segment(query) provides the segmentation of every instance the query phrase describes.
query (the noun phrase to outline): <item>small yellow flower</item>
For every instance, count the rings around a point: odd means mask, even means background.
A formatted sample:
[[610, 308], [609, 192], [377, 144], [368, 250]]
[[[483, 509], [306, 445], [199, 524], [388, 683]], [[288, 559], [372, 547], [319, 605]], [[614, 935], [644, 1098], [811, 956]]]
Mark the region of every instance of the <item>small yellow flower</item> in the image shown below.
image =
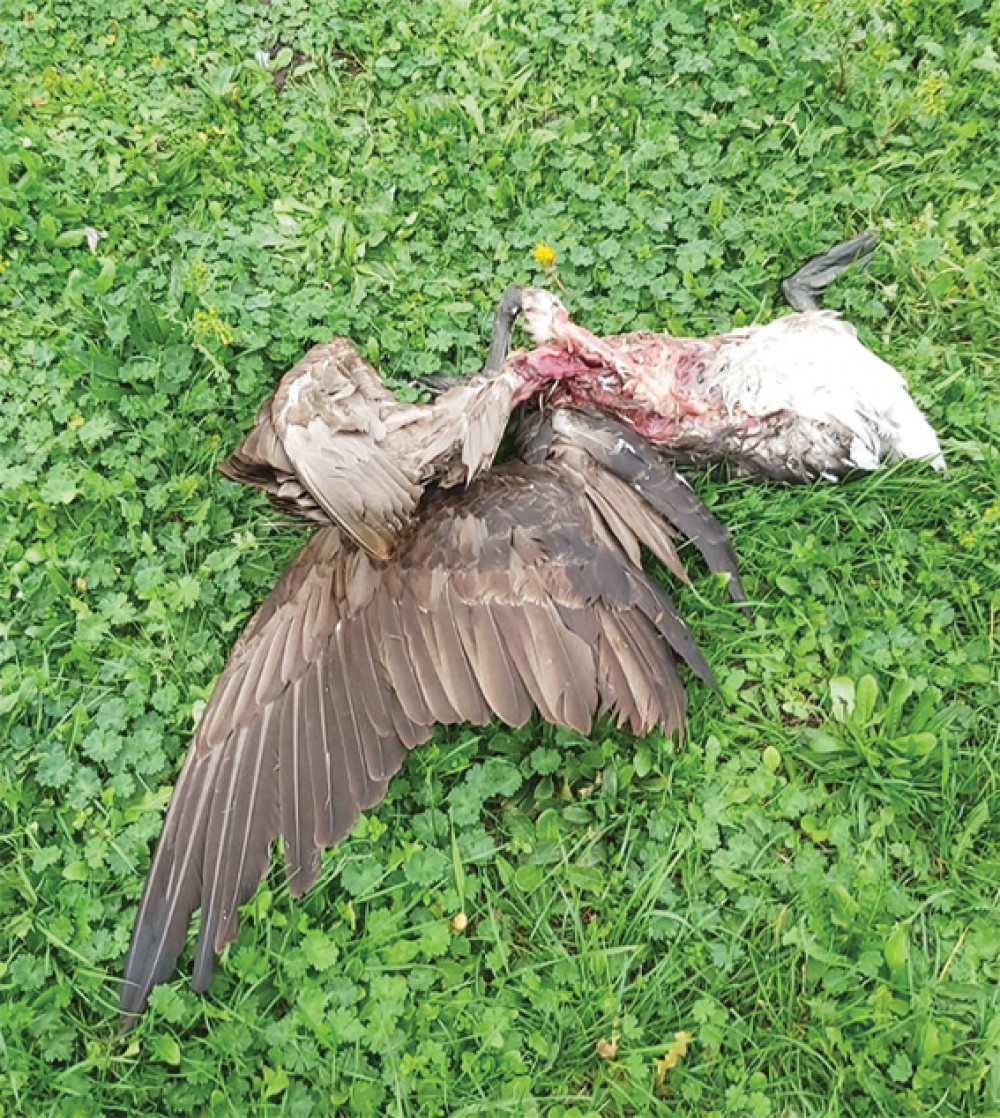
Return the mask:
[[554, 267], [557, 258], [555, 250], [549, 245], [543, 242], [539, 242], [532, 251], [532, 255], [536, 262], [544, 269], [548, 270]]
[[195, 342], [200, 345], [213, 342], [226, 346], [231, 344], [235, 339], [235, 332], [217, 313], [216, 308], [210, 308], [207, 313], [201, 309], [195, 310], [193, 323]]
[[946, 89], [948, 76], [943, 70], [934, 70], [924, 76], [916, 88], [916, 96], [922, 108], [927, 115], [932, 116], [939, 115], [945, 109], [947, 100]]

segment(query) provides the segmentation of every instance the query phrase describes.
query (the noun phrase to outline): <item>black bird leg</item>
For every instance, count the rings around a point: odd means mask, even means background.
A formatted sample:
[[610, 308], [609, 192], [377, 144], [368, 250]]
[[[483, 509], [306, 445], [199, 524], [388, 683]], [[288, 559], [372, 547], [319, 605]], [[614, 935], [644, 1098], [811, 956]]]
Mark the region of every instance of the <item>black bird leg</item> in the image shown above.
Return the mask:
[[[522, 288], [512, 284], [506, 290], [497, 305], [494, 314], [489, 352], [484, 369], [485, 373], [496, 372], [501, 368], [509, 351], [514, 322], [521, 309]], [[470, 378], [453, 376], [443, 373], [430, 373], [415, 378], [415, 382], [422, 388], [436, 396], [440, 393]]]
[[797, 311], [820, 309], [822, 292], [853, 263], [863, 266], [870, 260], [878, 245], [878, 237], [875, 231], [870, 230], [854, 238], [835, 246], [825, 253], [811, 260], [783, 282], [783, 290], [788, 303]]
[[512, 284], [505, 291], [495, 310], [490, 348], [484, 371], [493, 372], [501, 368], [509, 350], [514, 321], [521, 310], [522, 288]]

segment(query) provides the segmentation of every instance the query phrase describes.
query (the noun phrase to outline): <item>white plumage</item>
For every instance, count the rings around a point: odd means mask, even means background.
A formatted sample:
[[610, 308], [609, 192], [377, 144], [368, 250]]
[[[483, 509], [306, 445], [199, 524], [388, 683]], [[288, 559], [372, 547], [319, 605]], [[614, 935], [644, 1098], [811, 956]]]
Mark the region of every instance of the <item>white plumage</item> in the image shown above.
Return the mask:
[[938, 470], [946, 466], [936, 434], [913, 401], [901, 374], [860, 342], [855, 328], [831, 311], [816, 310], [793, 314], [727, 337], [720, 348], [718, 361], [707, 378], [718, 390], [729, 413], [761, 418], [784, 410], [810, 421], [839, 424], [851, 430], [850, 465], [865, 470], [875, 469], [882, 460], [926, 459]]
[[526, 326], [539, 349], [515, 357], [519, 373], [534, 392], [547, 384], [551, 403], [616, 414], [642, 436], [681, 459], [702, 465], [723, 460], [739, 473], [798, 482], [820, 477], [835, 480], [856, 469], [873, 470], [886, 460], [925, 460], [938, 469], [946, 467], [937, 436], [910, 396], [903, 376], [859, 341], [856, 330], [834, 312], [819, 309], [817, 295], [854, 260], [866, 259], [875, 246], [874, 235], [864, 234], [811, 261], [785, 284], [785, 292], [797, 312], [763, 325], [752, 325], [706, 339], [641, 332], [600, 339], [572, 321], [558, 297], [541, 289], [526, 289], [519, 296]]

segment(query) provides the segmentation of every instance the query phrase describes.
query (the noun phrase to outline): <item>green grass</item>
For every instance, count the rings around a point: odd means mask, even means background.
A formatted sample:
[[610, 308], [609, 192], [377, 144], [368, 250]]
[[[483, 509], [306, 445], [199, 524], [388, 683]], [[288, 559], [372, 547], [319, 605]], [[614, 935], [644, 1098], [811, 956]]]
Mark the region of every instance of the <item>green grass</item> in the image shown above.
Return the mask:
[[[1000, 1115], [1000, 704], [996, 621], [1000, 602], [1000, 304], [999, 9], [985, 0], [727, 4], [694, 0], [355, 3], [96, 0], [69, 5], [1, 0], [0, 79], [0, 654], [0, 1113], [36, 1116], [175, 1115], [853, 1116]], [[949, 475], [899, 468], [844, 486], [788, 490], [702, 477], [694, 484], [733, 530], [755, 611], [748, 620], [704, 577], [680, 597], [723, 685], [721, 697], [693, 684], [690, 728], [683, 744], [600, 732], [591, 742], [535, 725], [523, 732], [452, 730], [411, 758], [385, 803], [327, 858], [323, 886], [293, 905], [277, 869], [253, 902], [207, 998], [194, 997], [180, 972], [132, 1035], [116, 1039], [117, 979], [152, 845], [192, 726], [235, 636], [302, 537], [213, 471], [278, 377], [312, 342], [345, 332], [399, 385], [424, 372], [478, 367], [491, 306], [508, 282], [541, 279], [530, 247], [549, 242], [577, 318], [603, 333], [646, 326], [700, 334], [780, 312], [779, 279], [810, 255], [873, 225], [884, 247], [868, 271], [847, 275], [832, 296], [874, 348], [901, 367], [943, 438]], [[280, 91], [255, 55], [280, 44], [299, 52]], [[674, 1069], [655, 1070], [681, 1031], [694, 1037]]]

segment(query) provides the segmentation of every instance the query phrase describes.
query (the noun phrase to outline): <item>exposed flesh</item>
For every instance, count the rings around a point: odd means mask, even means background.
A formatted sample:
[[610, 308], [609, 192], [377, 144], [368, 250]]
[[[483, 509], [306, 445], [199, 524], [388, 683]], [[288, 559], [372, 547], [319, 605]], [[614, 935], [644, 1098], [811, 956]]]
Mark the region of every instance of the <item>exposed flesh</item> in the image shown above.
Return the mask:
[[562, 303], [548, 292], [530, 288], [524, 292], [525, 322], [539, 348], [514, 354], [510, 360], [520, 381], [515, 397], [518, 403], [542, 392], [551, 404], [614, 414], [642, 436], [685, 459], [700, 463], [725, 460], [739, 472], [788, 480], [840, 477], [852, 469], [873, 469], [884, 459], [926, 459], [939, 469], [944, 465], [936, 435], [909, 395], [903, 376], [860, 343], [853, 328], [830, 311], [808, 311], [703, 339], [640, 332], [601, 339], [571, 321]]

